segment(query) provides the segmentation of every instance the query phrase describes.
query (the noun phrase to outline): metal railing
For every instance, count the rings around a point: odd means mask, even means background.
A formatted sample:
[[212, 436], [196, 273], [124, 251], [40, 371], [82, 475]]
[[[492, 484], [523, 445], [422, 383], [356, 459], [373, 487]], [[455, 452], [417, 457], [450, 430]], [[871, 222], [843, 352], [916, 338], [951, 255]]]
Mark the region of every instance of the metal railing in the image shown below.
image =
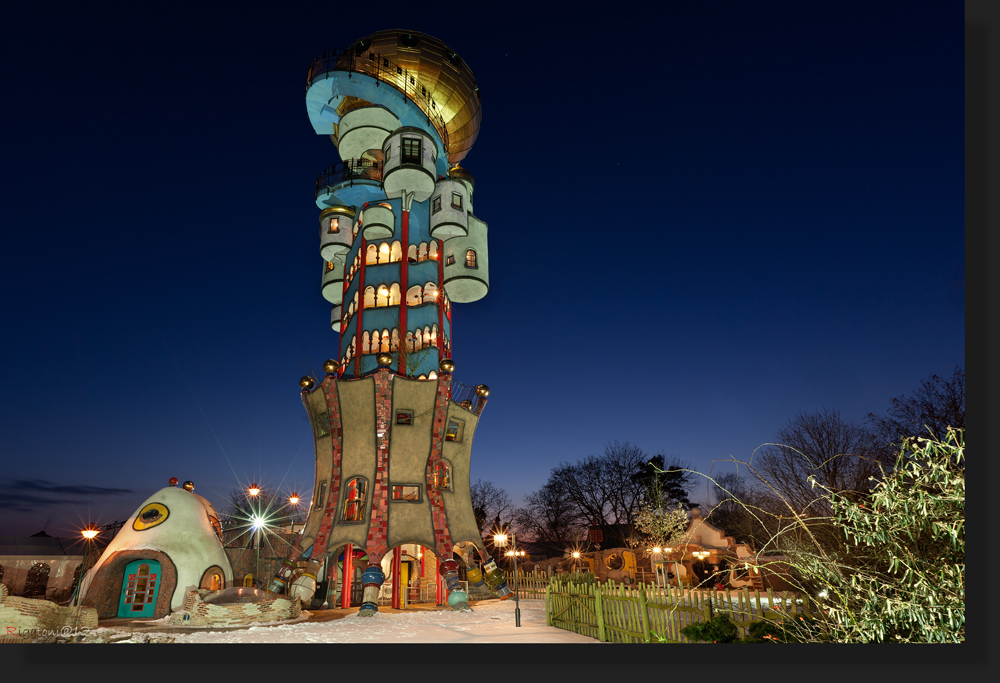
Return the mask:
[[431, 95], [430, 91], [406, 69], [360, 45], [347, 50], [330, 49], [313, 59], [308, 70], [306, 90], [318, 79], [333, 71], [342, 71], [366, 74], [401, 91], [406, 97], [416, 103], [427, 118], [428, 123], [432, 124], [440, 137], [447, 154], [449, 147], [449, 141], [446, 126], [439, 107]]
[[475, 408], [477, 402], [477, 396], [475, 392], [475, 387], [457, 381], [453, 379], [451, 386], [451, 399], [460, 404], [465, 400], [469, 400]]
[[382, 162], [368, 159], [350, 159], [330, 166], [319, 173], [316, 183], [315, 195], [317, 198], [325, 188], [346, 183], [352, 186], [355, 180], [368, 180], [381, 181], [383, 176], [383, 167]]

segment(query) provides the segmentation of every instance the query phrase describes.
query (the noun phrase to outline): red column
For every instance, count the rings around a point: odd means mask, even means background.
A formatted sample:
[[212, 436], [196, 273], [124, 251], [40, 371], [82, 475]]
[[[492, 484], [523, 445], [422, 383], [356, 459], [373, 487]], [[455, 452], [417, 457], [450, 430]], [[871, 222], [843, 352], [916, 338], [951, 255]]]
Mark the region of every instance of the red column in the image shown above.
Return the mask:
[[363, 236], [363, 231], [360, 246], [360, 267], [357, 275], [358, 279], [359, 307], [357, 313], [355, 329], [357, 348], [357, 352], [355, 355], [355, 377], [359, 377], [361, 373], [361, 362], [360, 362], [362, 346], [364, 301], [364, 295], [366, 264], [366, 241]]
[[401, 222], [401, 251], [402, 249], [400, 288], [401, 298], [399, 316], [400, 326], [399, 335], [400, 350], [398, 356], [398, 373], [406, 375], [405, 355], [406, 351], [405, 343], [407, 327], [407, 309], [406, 294], [408, 287], [408, 235], [409, 211], [406, 197], [402, 197], [401, 204], [403, 210]]
[[442, 576], [441, 578], [439, 570], [440, 564], [440, 558], [435, 554], [435, 562], [434, 573], [436, 585], [436, 605], [440, 606], [444, 604], [444, 586]]
[[344, 571], [341, 601], [341, 608], [350, 608], [351, 593], [353, 581], [353, 545], [349, 543], [345, 546], [344, 555]]
[[401, 584], [401, 547], [398, 546], [393, 549], [392, 564], [392, 588], [391, 607], [394, 609], [401, 609], [401, 592], [403, 588]]
[[443, 274], [444, 264], [443, 241], [438, 241], [438, 254], [439, 272], [438, 293], [437, 302], [439, 314], [437, 344], [439, 351], [439, 361], [445, 356], [443, 346], [444, 331], [443, 327], [444, 305], [444, 295]]

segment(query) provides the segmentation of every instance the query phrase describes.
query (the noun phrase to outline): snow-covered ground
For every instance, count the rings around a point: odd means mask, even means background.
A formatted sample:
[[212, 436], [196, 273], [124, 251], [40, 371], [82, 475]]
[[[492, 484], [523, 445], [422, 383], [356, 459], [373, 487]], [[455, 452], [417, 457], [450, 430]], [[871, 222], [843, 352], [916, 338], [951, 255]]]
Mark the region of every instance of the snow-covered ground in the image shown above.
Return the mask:
[[496, 643], [597, 643], [595, 639], [545, 625], [545, 605], [543, 600], [520, 600], [521, 626], [515, 627], [515, 601], [510, 599], [481, 601], [473, 605], [473, 612], [415, 610], [411, 612], [390, 614], [381, 612], [369, 618], [362, 618], [355, 615], [329, 621], [251, 627], [247, 629], [221, 632], [201, 629], [190, 633], [157, 633], [152, 629], [143, 632], [143, 636], [174, 638], [175, 643]]

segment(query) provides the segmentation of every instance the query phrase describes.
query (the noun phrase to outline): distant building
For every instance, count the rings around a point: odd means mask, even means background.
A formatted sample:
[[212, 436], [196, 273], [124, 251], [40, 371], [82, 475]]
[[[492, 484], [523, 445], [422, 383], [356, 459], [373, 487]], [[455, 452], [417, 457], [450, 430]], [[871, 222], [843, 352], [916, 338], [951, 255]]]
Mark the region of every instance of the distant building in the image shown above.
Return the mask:
[[0, 582], [7, 586], [10, 595], [47, 599], [58, 603], [67, 601], [76, 587], [86, 554], [88, 568], [96, 562], [108, 539], [99, 537], [95, 539], [90, 553], [85, 553], [85, 542], [83, 538], [65, 538], [51, 537], [43, 531], [28, 537], [0, 536]]

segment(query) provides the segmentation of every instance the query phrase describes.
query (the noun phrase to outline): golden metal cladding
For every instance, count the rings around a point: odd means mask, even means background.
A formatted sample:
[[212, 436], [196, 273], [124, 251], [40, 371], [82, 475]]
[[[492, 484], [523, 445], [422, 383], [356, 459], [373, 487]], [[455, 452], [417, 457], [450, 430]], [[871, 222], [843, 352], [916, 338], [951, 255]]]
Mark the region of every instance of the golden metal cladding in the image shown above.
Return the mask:
[[320, 221], [332, 215], [342, 215], [353, 218], [356, 214], [356, 210], [352, 207], [337, 205], [326, 208], [322, 210], [319, 219]]
[[312, 377], [308, 376], [303, 376], [299, 381], [299, 386], [304, 390], [309, 390], [316, 384]]
[[477, 138], [481, 119], [480, 97], [474, 75], [459, 54], [436, 38], [420, 32], [395, 29], [373, 33], [354, 43], [354, 48], [365, 41], [371, 41], [365, 52], [372, 52], [397, 64], [415, 77], [421, 86], [427, 88], [443, 118], [449, 138], [448, 155], [450, 163], [456, 164], [466, 156]]
[[449, 175], [452, 180], [466, 180], [474, 189], [474, 176], [466, 169], [461, 167], [456, 164], [449, 172]]

